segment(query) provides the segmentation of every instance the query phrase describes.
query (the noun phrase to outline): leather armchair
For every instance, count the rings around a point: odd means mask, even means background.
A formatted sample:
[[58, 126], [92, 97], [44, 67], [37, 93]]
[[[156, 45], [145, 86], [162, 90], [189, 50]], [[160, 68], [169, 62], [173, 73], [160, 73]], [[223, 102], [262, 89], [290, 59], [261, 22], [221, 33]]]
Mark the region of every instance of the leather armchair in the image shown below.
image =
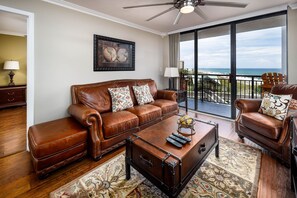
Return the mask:
[[[242, 138], [246, 137], [247, 138], [270, 151], [274, 155], [278, 158], [288, 167], [290, 163], [290, 134], [289, 127], [290, 117], [292, 113], [289, 111], [287, 117], [282, 121], [276, 119], [272, 117], [262, 114], [258, 112], [261, 104], [262, 99], [238, 99], [234, 102], [236, 107], [239, 111], [238, 115], [235, 121], [235, 130], [239, 137]], [[292, 99], [297, 99], [297, 85], [291, 85], [279, 84], [272, 87], [271, 93], [281, 95], [292, 94]]]

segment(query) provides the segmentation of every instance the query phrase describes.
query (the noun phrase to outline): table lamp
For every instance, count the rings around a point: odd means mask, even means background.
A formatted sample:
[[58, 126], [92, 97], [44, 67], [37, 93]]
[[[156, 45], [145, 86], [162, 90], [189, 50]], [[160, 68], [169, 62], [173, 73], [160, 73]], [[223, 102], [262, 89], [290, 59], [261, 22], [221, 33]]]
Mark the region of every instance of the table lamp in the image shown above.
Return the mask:
[[169, 89], [172, 90], [173, 90], [175, 86], [174, 83], [174, 79], [175, 77], [179, 77], [179, 73], [178, 68], [172, 67], [166, 67], [165, 70], [164, 77], [169, 77]]
[[9, 82], [8, 86], [13, 86], [15, 85], [13, 79], [13, 78], [15, 74], [13, 71], [14, 70], [19, 70], [19, 63], [18, 61], [14, 61], [10, 60], [11, 61], [5, 61], [3, 69], [6, 70], [10, 70], [9, 76], [10, 78], [10, 84]]

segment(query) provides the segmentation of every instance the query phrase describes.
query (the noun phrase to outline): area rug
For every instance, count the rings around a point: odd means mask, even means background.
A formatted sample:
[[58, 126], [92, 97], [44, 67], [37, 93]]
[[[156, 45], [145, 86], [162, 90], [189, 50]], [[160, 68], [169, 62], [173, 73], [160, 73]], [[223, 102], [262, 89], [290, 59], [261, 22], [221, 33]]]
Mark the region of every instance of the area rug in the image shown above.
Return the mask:
[[[257, 189], [261, 159], [261, 150], [220, 137], [220, 158], [215, 158], [214, 150], [178, 196], [180, 198], [184, 197], [188, 198], [197, 197], [209, 197], [207, 198], [218, 197], [257, 197]], [[131, 180], [125, 180], [125, 156], [122, 152], [114, 158], [77, 179], [69, 183], [50, 193], [50, 197], [60, 198], [75, 197], [87, 197], [122, 198], [161, 197], [168, 197], [135, 170], [131, 166]]]

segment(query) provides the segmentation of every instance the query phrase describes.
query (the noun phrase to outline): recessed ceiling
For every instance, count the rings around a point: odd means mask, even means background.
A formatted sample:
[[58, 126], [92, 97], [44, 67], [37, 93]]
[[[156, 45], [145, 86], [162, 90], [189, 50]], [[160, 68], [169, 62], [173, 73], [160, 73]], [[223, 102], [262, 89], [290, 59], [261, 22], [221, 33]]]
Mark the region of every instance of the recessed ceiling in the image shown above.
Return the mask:
[[27, 33], [27, 17], [22, 15], [11, 13], [10, 12], [0, 11], [0, 34], [14, 35], [17, 36], [25, 36]]
[[[221, 2], [231, 2], [246, 3], [249, 5], [245, 8], [236, 8], [213, 6], [204, 6], [198, 7], [209, 17], [206, 21], [193, 12], [189, 14], [182, 14], [180, 21], [177, 25], [173, 25], [175, 19], [179, 11], [177, 8], [150, 21], [145, 21], [149, 18], [173, 6], [171, 5], [165, 5], [159, 6], [128, 9], [122, 9], [126, 6], [132, 6], [148, 4], [172, 2], [175, 0], [124, 0], [83, 0], [85, 1], [77, 0], [66, 0], [64, 1], [60, 0], [59, 2], [71, 3], [85, 8], [127, 21], [152, 30], [164, 33], [172, 32], [178, 30], [196, 26], [209, 23], [220, 20], [238, 16], [262, 10], [290, 4], [296, 2], [296, 0], [214, 0]], [[57, 0], [45, 0], [48, 2], [57, 2]]]

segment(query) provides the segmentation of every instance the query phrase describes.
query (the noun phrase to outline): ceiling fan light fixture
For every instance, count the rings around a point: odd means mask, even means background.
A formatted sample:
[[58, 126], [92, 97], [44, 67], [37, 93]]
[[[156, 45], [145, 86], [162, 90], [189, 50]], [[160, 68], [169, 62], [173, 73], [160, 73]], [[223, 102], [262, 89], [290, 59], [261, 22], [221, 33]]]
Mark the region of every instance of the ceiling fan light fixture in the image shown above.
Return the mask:
[[194, 7], [192, 1], [190, 0], [186, 0], [188, 1], [184, 1], [184, 5], [180, 10], [181, 13], [186, 14], [190, 13], [194, 11]]

